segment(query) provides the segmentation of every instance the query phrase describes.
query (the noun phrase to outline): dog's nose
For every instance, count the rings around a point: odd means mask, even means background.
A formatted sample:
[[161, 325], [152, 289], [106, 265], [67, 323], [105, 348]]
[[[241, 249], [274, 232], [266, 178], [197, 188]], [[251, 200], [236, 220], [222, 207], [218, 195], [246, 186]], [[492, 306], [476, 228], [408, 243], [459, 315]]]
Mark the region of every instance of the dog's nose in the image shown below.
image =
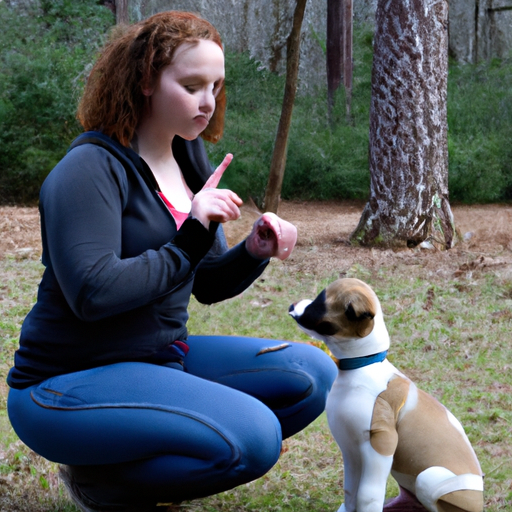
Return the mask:
[[290, 305], [288, 311], [290, 315], [293, 311], [294, 311], [295, 303]]

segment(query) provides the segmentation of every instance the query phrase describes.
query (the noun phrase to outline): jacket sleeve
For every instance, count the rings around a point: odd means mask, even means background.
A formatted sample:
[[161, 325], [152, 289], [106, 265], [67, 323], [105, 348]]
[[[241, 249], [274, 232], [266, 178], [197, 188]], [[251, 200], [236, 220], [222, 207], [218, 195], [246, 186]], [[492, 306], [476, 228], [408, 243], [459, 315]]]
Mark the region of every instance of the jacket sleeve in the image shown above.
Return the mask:
[[262, 274], [269, 262], [268, 258], [264, 260], [253, 258], [245, 248], [245, 240], [229, 250], [221, 225], [218, 227], [215, 243], [208, 254], [197, 267], [193, 290], [196, 299], [203, 304], [212, 304], [236, 296], [246, 289]]
[[93, 321], [147, 305], [192, 279], [195, 267], [208, 252], [214, 240], [214, 235], [204, 228], [200, 222], [193, 218], [187, 219], [177, 234], [166, 243], [153, 249], [146, 250], [137, 256], [122, 258], [122, 236], [137, 236], [137, 232], [123, 233], [122, 226], [123, 209], [127, 206], [129, 187], [127, 174], [121, 163], [104, 149], [89, 144], [72, 149], [50, 174], [42, 187], [40, 203], [43, 241], [43, 263], [53, 271], [63, 295], [73, 312], [82, 320]]

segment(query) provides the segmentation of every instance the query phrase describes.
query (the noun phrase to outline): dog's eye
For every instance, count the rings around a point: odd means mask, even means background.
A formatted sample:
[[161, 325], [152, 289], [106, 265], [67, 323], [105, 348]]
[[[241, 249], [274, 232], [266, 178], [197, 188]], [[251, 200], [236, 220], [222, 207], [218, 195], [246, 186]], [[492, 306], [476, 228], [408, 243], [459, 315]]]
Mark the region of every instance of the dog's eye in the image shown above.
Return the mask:
[[337, 331], [337, 329], [335, 325], [330, 322], [324, 321], [316, 325], [314, 329], [318, 334], [325, 335], [334, 335]]

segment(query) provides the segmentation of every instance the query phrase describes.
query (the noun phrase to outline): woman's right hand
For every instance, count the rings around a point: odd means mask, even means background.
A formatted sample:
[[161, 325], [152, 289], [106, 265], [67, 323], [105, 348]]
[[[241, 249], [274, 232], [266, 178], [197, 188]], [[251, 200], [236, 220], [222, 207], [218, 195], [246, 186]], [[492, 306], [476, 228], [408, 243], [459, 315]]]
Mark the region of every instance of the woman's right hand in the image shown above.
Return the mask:
[[239, 208], [243, 203], [240, 197], [232, 191], [227, 189], [218, 189], [217, 187], [224, 172], [231, 162], [233, 158], [233, 154], [227, 154], [223, 161], [206, 182], [202, 189], [196, 194], [192, 201], [191, 211], [191, 215], [197, 218], [208, 230], [210, 221], [223, 223], [240, 218], [240, 212]]

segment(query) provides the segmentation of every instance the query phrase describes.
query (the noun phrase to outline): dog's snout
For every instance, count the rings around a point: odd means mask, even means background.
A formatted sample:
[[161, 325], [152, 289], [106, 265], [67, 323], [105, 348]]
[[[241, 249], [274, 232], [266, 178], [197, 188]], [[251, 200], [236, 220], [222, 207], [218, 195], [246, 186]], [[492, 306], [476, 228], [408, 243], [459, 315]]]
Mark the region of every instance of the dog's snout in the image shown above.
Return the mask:
[[292, 314], [294, 312], [295, 306], [296, 303], [294, 303], [290, 305], [288, 310], [289, 314]]

